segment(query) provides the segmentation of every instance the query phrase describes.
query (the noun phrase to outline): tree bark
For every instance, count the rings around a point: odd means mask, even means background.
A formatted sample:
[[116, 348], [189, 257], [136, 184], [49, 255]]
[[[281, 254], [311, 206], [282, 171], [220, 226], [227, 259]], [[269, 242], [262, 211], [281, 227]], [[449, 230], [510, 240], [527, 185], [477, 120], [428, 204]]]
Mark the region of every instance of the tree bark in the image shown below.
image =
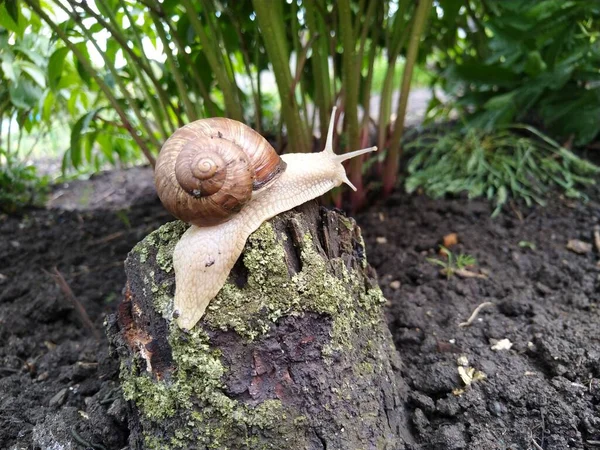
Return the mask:
[[404, 407], [406, 389], [399, 372], [401, 364], [382, 313], [383, 298], [373, 269], [367, 263], [363, 239], [354, 221], [337, 212], [325, 210], [311, 202], [264, 223], [249, 239], [224, 288], [211, 302], [204, 317], [190, 332], [181, 331], [171, 318], [175, 279], [172, 267], [172, 250], [187, 226], [179, 221], [166, 224], [134, 247], [126, 262], [127, 284], [125, 297], [116, 315], [110, 317], [107, 327], [111, 344], [120, 360], [123, 392], [130, 405], [130, 449], [176, 448], [201, 449], [272, 449], [309, 450], [404, 449], [411, 440]]

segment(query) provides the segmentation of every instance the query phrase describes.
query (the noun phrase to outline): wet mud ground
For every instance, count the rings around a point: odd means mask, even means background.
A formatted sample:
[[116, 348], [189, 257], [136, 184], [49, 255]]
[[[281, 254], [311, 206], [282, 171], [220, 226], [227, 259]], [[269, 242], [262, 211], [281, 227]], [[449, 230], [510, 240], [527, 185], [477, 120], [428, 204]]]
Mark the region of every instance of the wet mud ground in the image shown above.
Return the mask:
[[[412, 449], [600, 449], [600, 255], [593, 242], [594, 227], [600, 225], [600, 188], [587, 190], [591, 200], [585, 205], [556, 195], [546, 208], [514, 206], [493, 220], [488, 202], [462, 199], [431, 200], [424, 196], [399, 193], [356, 216], [365, 238], [369, 263], [375, 267], [388, 303], [385, 313], [403, 363], [402, 374], [410, 388], [408, 402], [412, 435], [417, 443]], [[122, 208], [102, 209], [102, 202], [87, 210], [31, 210], [21, 217], [0, 216], [0, 449], [122, 449], [127, 447], [127, 406], [118, 389], [118, 364], [109, 356], [102, 323], [119, 302], [125, 280], [122, 263], [129, 250], [148, 233], [171, 219], [156, 198], [146, 193]], [[429, 258], [443, 259], [437, 252], [444, 235], [456, 232], [459, 242], [450, 251], [475, 256], [478, 264], [468, 270], [486, 278], [445, 277]], [[592, 245], [590, 251], [580, 254], [566, 248], [572, 238]], [[480, 304], [488, 302], [469, 326], [460, 327]], [[88, 324], [76, 305], [81, 305], [89, 317]]]

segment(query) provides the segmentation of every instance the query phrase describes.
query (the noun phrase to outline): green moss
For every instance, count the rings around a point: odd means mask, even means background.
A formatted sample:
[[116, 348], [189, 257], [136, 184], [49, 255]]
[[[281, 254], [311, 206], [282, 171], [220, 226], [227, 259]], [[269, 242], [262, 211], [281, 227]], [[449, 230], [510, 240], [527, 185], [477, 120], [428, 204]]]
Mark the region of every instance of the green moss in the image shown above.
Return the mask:
[[249, 430], [254, 426], [262, 429], [275, 428], [281, 423], [285, 423], [290, 413], [285, 411], [279, 400], [268, 400], [254, 408], [230, 398], [224, 393], [221, 379], [226, 369], [221, 363], [220, 352], [211, 348], [206, 334], [199, 326], [187, 334], [183, 332], [175, 325], [171, 325], [169, 340], [175, 365], [177, 369], [168, 380], [159, 381], [151, 379], [150, 375], [145, 373], [139, 374], [136, 367], [120, 369], [125, 399], [134, 401], [146, 421], [156, 422], [171, 418], [188, 426], [174, 430], [170, 437], [146, 436], [145, 444], [147, 448], [187, 448], [192, 441], [212, 449], [226, 449], [223, 440], [239, 433], [241, 429]]
[[173, 239], [173, 234], [180, 236], [189, 227], [182, 222], [172, 222], [158, 229], [155, 233], [157, 233], [159, 242], [156, 258], [157, 263], [160, 268], [167, 273], [171, 272], [173, 269], [173, 253], [178, 240]]
[[[210, 303], [203, 320], [207, 327], [224, 330], [233, 330], [246, 339], [253, 340], [267, 332], [276, 321], [286, 315], [307, 312], [319, 313], [331, 317], [331, 341], [321, 351], [330, 365], [336, 352], [353, 350], [353, 338], [362, 327], [370, 327], [381, 320], [379, 305], [386, 300], [377, 286], [365, 290], [364, 278], [349, 270], [341, 259], [325, 260], [317, 251], [308, 231], [300, 245], [301, 270], [293, 276], [289, 274], [285, 251], [272, 225], [266, 222], [248, 239], [243, 256], [243, 263], [248, 273], [247, 283], [239, 288], [231, 279]], [[211, 347], [208, 336], [201, 325], [188, 332], [182, 331], [170, 320], [169, 341], [176, 370], [162, 381], [153, 380], [149, 373], [141, 373], [137, 366], [122, 367], [121, 374], [125, 398], [136, 403], [145, 421], [160, 422], [168, 418], [172, 423], [185, 424], [160, 436], [146, 436], [145, 446], [150, 449], [188, 448], [194, 446], [226, 450], [231, 436], [244, 436], [243, 448], [267, 448], [251, 432], [253, 428], [274, 429], [272, 434], [303, 440], [303, 425], [309, 420], [298, 412], [285, 408], [279, 400], [267, 400], [255, 408], [226, 396], [222, 382], [225, 372], [220, 353]], [[144, 282], [151, 292], [156, 310], [165, 318], [170, 318], [173, 308], [173, 277], [164, 275], [173, 271], [172, 254], [176, 243], [187, 227], [180, 222], [172, 222], [152, 233], [132, 250], [143, 263], [154, 257], [161, 272], [146, 271]], [[357, 376], [366, 375], [374, 370], [373, 359], [376, 355], [366, 353], [358, 357]], [[348, 399], [353, 387], [347, 383], [334, 393], [341, 399]], [[328, 408], [336, 408], [333, 402]]]
[[[245, 248], [243, 262], [249, 273], [247, 284], [241, 288], [229, 281], [215, 298], [210, 302], [204, 320], [213, 327], [224, 330], [232, 329], [248, 339], [253, 339], [269, 330], [271, 324], [291, 312], [308, 311], [330, 315], [333, 319], [333, 351], [351, 346], [347, 337], [365, 317], [358, 317], [354, 302], [354, 293], [365, 291], [360, 277], [347, 269], [342, 260], [333, 260], [326, 262], [320, 254], [316, 251], [309, 233], [305, 233], [300, 254], [302, 270], [290, 278], [284, 249], [279, 241], [271, 224], [267, 222], [251, 235]], [[385, 301], [379, 287], [375, 287], [360, 295], [359, 302], [365, 312], [372, 312], [376, 313], [372, 319], [379, 320], [377, 305]], [[328, 264], [333, 265], [336, 276], [332, 275]]]
[[355, 222], [351, 219], [345, 216], [341, 215], [339, 217], [340, 222], [349, 230], [352, 231], [355, 227]]

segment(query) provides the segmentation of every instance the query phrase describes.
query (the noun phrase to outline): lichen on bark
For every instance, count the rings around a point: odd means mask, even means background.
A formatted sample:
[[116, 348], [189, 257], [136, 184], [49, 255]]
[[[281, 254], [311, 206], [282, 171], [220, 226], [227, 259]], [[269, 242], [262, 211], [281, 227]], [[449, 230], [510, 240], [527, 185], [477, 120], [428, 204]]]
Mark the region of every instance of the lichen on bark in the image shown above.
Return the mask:
[[[172, 254], [175, 244], [187, 226], [179, 222], [169, 223], [149, 235], [132, 250], [127, 263], [130, 288], [130, 324], [121, 326], [126, 343], [121, 349], [121, 375], [124, 394], [137, 411], [140, 428], [133, 440], [143, 441], [143, 448], [268, 449], [289, 447], [290, 441], [299, 449], [322, 448], [323, 442], [375, 443], [373, 448], [389, 449], [402, 448], [402, 415], [399, 389], [394, 378], [399, 362], [382, 316], [381, 305], [385, 300], [375, 280], [364, 274], [367, 266], [361, 234], [352, 220], [334, 215], [340, 233], [348, 234], [335, 251], [330, 249], [326, 239], [292, 213], [286, 217], [265, 223], [249, 238], [243, 253], [226, 284], [209, 306], [201, 322], [190, 332], [181, 331], [172, 319], [174, 284]], [[163, 333], [167, 337], [157, 346], [147, 342], [153, 335]], [[383, 384], [375, 394], [360, 393], [378, 382]], [[164, 324], [157, 327], [144, 325], [157, 320]], [[356, 431], [357, 416], [362, 421], [361, 432]], [[140, 341], [145, 344], [141, 352], [134, 349]], [[329, 436], [329, 429], [335, 429], [338, 436]], [[145, 329], [140, 338], [137, 328]]]

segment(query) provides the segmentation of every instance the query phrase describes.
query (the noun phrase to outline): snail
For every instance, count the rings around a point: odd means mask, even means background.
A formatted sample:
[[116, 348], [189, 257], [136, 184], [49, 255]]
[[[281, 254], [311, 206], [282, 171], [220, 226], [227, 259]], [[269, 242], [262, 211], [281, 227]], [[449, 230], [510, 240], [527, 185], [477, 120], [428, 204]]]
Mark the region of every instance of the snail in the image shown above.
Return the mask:
[[177, 130], [162, 146], [155, 166], [155, 185], [160, 199], [167, 210], [176, 217], [192, 225], [182, 236], [174, 248], [173, 259], [175, 281], [174, 316], [180, 328], [189, 330], [201, 319], [209, 302], [218, 294], [245, 245], [247, 239], [264, 221], [313, 199], [344, 183], [356, 190], [348, 179], [342, 161], [377, 150], [373, 147], [338, 155], [333, 152], [332, 143], [335, 111], [334, 107], [328, 131], [325, 149], [317, 153], [290, 153], [279, 156], [262, 136], [242, 123], [224, 118], [213, 118], [197, 120]]

